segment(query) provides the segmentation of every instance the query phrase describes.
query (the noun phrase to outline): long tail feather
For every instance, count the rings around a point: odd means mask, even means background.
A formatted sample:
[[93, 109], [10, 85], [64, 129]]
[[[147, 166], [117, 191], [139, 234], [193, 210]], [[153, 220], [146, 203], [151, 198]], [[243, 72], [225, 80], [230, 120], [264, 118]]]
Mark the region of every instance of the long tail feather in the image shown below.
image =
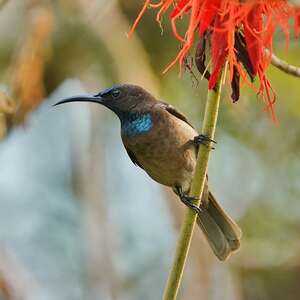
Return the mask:
[[240, 240], [242, 235], [242, 231], [239, 227], [221, 207], [217, 202], [213, 195], [209, 191], [208, 200], [203, 210], [199, 215], [197, 219], [198, 224], [204, 233], [213, 251], [218, 258], [223, 261], [224, 260], [240, 247]]

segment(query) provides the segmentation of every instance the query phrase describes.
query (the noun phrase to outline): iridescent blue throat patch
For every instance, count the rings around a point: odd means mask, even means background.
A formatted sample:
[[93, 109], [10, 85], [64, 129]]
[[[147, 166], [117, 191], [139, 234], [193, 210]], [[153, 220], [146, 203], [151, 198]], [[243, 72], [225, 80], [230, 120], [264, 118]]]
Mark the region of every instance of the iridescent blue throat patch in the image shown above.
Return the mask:
[[130, 117], [130, 119], [126, 120], [123, 125], [122, 128], [122, 132], [128, 137], [133, 137], [137, 135], [145, 133], [149, 131], [150, 131], [153, 126], [152, 117], [150, 113], [145, 113], [143, 114], [137, 114]]

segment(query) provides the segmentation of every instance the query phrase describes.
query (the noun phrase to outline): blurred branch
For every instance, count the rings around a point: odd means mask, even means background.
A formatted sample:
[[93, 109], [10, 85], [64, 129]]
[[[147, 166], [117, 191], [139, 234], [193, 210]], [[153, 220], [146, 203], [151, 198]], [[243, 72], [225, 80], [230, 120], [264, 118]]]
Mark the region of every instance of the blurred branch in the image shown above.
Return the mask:
[[17, 108], [16, 103], [13, 99], [9, 98], [7, 95], [0, 91], [0, 141], [7, 133], [7, 116], [11, 116], [12, 115], [16, 112]]
[[27, 32], [22, 43], [15, 56], [14, 63], [12, 70], [11, 88], [12, 100], [7, 101], [8, 97], [1, 101], [0, 106], [0, 110], [3, 114], [0, 122], [2, 138], [15, 126], [24, 122], [28, 114], [38, 107], [44, 96], [44, 88], [43, 81], [45, 64], [49, 56], [47, 43], [53, 30], [53, 15], [49, 6], [44, 2], [33, 2], [29, 11], [29, 23]]
[[44, 96], [44, 90], [43, 81], [44, 69], [49, 53], [47, 45], [51, 33], [53, 29], [53, 15], [48, 5], [42, 4], [36, 4], [30, 11], [30, 20], [29, 29], [19, 52], [16, 58], [16, 62], [14, 67], [15, 71], [13, 76], [12, 85], [12, 93], [14, 98], [18, 99], [20, 105], [14, 118], [14, 123], [22, 123], [25, 119], [28, 113], [34, 110], [40, 103]]
[[[300, 77], [300, 67], [298, 67], [291, 65], [285, 61], [279, 58], [274, 54], [272, 54], [271, 57], [271, 64], [282, 71], [288, 74], [293, 76]], [[265, 50], [268, 56], [271, 53], [266, 48], [266, 50]]]
[[14, 100], [13, 100], [5, 94], [0, 91], [0, 113], [11, 114], [15, 113], [16, 110], [16, 106]]

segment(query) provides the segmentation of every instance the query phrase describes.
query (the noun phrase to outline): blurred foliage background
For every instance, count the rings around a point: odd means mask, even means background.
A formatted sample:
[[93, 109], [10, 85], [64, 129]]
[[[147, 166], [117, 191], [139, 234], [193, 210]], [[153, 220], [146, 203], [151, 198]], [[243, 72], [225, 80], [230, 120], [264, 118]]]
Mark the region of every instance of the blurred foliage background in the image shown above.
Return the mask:
[[[0, 118], [0, 300], [27, 299], [73, 299], [160, 299], [175, 245], [177, 233], [185, 209], [171, 191], [156, 184], [130, 162], [122, 146], [119, 134], [119, 122], [111, 112], [92, 104], [76, 104], [53, 108], [52, 104], [64, 97], [88, 91], [97, 91], [117, 83], [127, 82], [142, 85], [159, 98], [171, 103], [184, 112], [196, 127], [200, 129], [207, 84], [186, 71], [180, 79], [176, 67], [164, 76], [162, 72], [180, 48], [167, 25], [161, 30], [154, 20], [154, 11], [148, 10], [132, 39], [128, 39], [126, 35], [141, 6], [142, 1], [26, 0], [1, 0], [0, 5], [0, 65], [1, 69]], [[240, 224], [244, 232], [241, 250], [225, 263], [218, 263], [200, 233], [196, 231], [179, 299], [223, 299], [238, 300], [299, 299], [300, 289], [300, 201], [300, 155], [300, 81], [270, 66], [269, 76], [277, 95], [276, 111], [280, 123], [275, 124], [264, 110], [260, 101], [252, 90], [244, 86], [239, 102], [231, 104], [230, 89], [224, 90], [217, 133], [217, 146], [209, 166], [210, 186], [222, 204]], [[293, 64], [300, 66], [299, 43], [292, 35], [289, 50], [286, 51], [282, 33], [278, 32], [274, 45], [275, 54]]]

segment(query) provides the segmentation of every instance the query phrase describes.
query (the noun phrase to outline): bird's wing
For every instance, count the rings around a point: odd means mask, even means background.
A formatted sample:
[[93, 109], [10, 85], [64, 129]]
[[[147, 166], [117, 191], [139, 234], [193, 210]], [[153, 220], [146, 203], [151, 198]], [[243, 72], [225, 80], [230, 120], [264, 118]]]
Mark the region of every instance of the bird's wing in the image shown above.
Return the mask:
[[143, 168], [139, 162], [138, 161], [136, 157], [133, 152], [124, 145], [128, 155], [133, 163], [143, 169]]
[[161, 101], [159, 101], [159, 106], [167, 111], [174, 116], [181, 120], [185, 122], [193, 128], [194, 128], [184, 115], [177, 110], [176, 109], [176, 108], [169, 104], [165, 102]]

